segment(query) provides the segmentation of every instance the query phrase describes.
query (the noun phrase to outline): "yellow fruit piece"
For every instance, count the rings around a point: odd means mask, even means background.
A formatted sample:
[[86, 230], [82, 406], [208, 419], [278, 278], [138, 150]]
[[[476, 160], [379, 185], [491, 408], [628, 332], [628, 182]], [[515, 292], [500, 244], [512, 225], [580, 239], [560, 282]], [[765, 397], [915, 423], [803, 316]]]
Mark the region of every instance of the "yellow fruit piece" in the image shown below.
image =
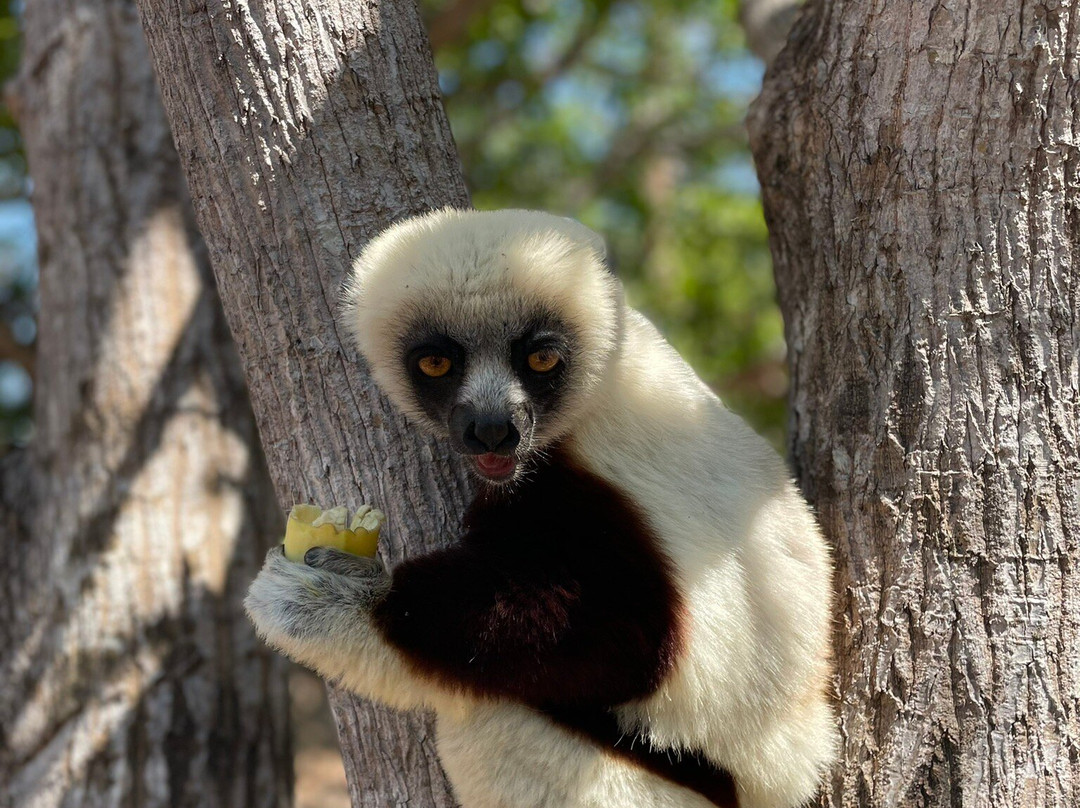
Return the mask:
[[385, 516], [382, 512], [363, 505], [349, 521], [348, 510], [342, 506], [324, 510], [315, 505], [301, 504], [293, 506], [288, 517], [284, 541], [285, 556], [291, 561], [301, 563], [308, 549], [315, 547], [330, 547], [356, 555], [374, 557], [376, 553], [379, 534]]

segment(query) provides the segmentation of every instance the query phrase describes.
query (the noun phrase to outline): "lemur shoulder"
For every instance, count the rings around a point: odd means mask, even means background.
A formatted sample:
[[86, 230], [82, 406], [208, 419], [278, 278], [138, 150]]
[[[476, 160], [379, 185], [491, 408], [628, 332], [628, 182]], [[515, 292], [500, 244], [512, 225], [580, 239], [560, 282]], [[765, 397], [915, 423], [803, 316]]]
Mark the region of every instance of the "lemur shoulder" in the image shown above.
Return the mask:
[[260, 634], [273, 646], [349, 689], [397, 707], [435, 710], [441, 761], [464, 808], [710, 806], [789, 808], [810, 799], [836, 751], [837, 735], [829, 688], [830, 559], [819, 530], [777, 454], [712, 393], [642, 315], [627, 306], [596, 234], [574, 221], [529, 211], [474, 212], [447, 209], [401, 222], [371, 241], [353, 267], [342, 317], [382, 390], [409, 419], [433, 431], [468, 459], [480, 482], [460, 538], [441, 551], [404, 562], [388, 574], [378, 563], [319, 548], [295, 565], [274, 549], [248, 595], [247, 608]]

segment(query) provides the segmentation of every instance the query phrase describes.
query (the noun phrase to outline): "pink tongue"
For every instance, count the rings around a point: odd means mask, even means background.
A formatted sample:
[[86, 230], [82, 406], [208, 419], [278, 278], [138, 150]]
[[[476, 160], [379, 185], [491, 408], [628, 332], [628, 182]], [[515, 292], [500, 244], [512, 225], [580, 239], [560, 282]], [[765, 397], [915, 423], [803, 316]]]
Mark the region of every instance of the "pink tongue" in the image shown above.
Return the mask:
[[504, 457], [491, 453], [486, 453], [481, 455], [477, 459], [477, 463], [480, 469], [486, 473], [493, 474], [505, 473], [511, 470], [514, 464], [514, 459], [511, 457]]

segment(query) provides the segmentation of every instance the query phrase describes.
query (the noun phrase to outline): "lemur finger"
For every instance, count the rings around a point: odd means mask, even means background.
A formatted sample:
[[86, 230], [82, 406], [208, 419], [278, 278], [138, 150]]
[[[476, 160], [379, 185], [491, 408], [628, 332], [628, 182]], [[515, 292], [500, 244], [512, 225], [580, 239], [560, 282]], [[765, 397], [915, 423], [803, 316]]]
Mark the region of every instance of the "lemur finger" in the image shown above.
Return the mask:
[[383, 566], [377, 558], [373, 558], [355, 555], [331, 548], [323, 547], [312, 547], [305, 553], [304, 562], [307, 566], [342, 575], [368, 578], [381, 576], [385, 574]]

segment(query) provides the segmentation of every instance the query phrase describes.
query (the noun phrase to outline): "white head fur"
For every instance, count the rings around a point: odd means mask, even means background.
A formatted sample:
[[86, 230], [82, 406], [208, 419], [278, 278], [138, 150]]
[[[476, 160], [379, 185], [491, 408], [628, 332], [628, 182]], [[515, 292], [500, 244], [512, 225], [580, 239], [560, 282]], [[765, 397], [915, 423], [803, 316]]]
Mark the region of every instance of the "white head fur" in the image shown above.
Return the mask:
[[572, 345], [556, 408], [538, 418], [528, 451], [542, 448], [571, 428], [606, 373], [620, 339], [624, 309], [621, 286], [606, 267], [603, 240], [578, 222], [541, 212], [514, 210], [483, 212], [447, 209], [402, 221], [373, 239], [356, 261], [345, 289], [343, 322], [356, 341], [382, 391], [406, 414], [445, 436], [448, 424], [420, 400], [407, 366], [408, 340], [420, 334], [437, 332], [470, 349], [469, 368], [456, 395], [484, 402], [498, 395], [525, 398], [521, 391], [506, 390], [510, 374], [500, 374], [497, 365], [509, 360], [508, 347], [530, 323], [556, 319]]

